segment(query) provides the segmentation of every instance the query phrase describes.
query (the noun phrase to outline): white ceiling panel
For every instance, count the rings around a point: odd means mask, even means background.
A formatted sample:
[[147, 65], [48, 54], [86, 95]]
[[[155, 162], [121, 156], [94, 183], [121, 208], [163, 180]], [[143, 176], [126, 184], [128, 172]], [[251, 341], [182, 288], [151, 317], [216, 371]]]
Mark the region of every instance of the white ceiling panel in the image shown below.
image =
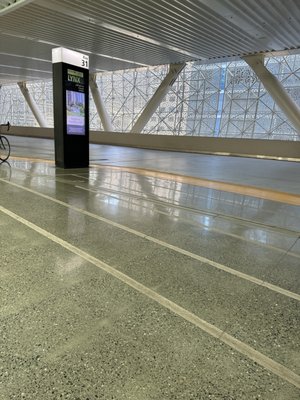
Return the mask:
[[[20, 0], [14, 1], [0, 0], [0, 71], [1, 81], [5, 80], [5, 74], [11, 68], [12, 75], [16, 68], [25, 81], [33, 76], [43, 78], [51, 71], [51, 48], [60, 46], [69, 48], [88, 54], [91, 58], [92, 71], [125, 69], [139, 66], [181, 62], [192, 60], [212, 61], [262, 52], [266, 53], [300, 48], [300, 42], [300, 0], [133, 0]], [[7, 81], [12, 80], [11, 75], [7, 75]]]

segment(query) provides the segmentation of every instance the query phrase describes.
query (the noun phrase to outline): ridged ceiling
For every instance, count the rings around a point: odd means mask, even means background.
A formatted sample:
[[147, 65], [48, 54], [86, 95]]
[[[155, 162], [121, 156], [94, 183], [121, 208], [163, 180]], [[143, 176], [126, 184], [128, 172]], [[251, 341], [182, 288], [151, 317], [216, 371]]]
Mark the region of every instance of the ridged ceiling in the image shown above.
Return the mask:
[[194, 60], [213, 60], [250, 54], [257, 52], [271, 52], [299, 48], [300, 44], [300, 0], [10, 0], [0, 0], [0, 82], [51, 77], [51, 48], [61, 46], [80, 51], [89, 55], [91, 70], [115, 70], [147, 65], [153, 65]]

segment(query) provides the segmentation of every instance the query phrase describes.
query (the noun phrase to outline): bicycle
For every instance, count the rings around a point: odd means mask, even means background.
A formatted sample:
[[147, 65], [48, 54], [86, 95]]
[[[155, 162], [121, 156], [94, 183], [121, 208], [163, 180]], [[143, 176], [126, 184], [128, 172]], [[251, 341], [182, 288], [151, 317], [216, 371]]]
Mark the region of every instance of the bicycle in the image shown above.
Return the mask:
[[5, 161], [9, 158], [10, 154], [10, 144], [6, 136], [2, 135], [1, 133], [1, 129], [4, 125], [5, 126], [7, 127], [7, 131], [9, 131], [10, 127], [10, 123], [8, 122], [5, 124], [0, 124], [0, 162], [4, 162]]

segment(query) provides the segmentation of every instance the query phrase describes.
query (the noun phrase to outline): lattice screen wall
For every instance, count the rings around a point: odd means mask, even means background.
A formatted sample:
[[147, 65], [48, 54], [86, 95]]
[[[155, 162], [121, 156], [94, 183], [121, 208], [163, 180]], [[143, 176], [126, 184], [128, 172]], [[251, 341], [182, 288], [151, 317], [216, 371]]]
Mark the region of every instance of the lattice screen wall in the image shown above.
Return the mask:
[[[289, 140], [300, 140], [294, 128], [288, 122], [248, 65], [242, 61], [201, 65], [194, 62], [187, 65], [164, 100], [146, 126], [143, 133], [174, 135], [234, 137]], [[153, 94], [168, 71], [168, 65], [98, 74], [97, 80], [116, 131], [129, 131], [143, 108]], [[0, 122], [10, 121], [14, 125], [36, 126], [36, 122], [24, 101], [17, 85], [2, 86], [0, 90]], [[266, 63], [268, 69], [276, 75], [296, 102], [300, 105], [300, 55], [293, 55], [285, 57], [267, 58]], [[53, 126], [52, 97], [52, 81], [30, 82], [27, 85], [47, 119], [49, 126]], [[102, 127], [92, 99], [90, 105], [90, 125], [92, 130], [101, 130]]]

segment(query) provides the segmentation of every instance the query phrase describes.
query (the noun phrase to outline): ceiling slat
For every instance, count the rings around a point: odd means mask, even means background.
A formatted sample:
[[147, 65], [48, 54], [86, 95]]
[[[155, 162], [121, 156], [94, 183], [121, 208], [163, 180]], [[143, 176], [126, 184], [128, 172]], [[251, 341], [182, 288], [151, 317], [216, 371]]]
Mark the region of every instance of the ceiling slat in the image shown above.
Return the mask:
[[[134, 0], [0, 0], [0, 72], [2, 81], [7, 70], [19, 68], [24, 74], [24, 79], [43, 74], [42, 59], [51, 64], [51, 49], [58, 46], [67, 47], [88, 54], [91, 58], [92, 70], [113, 70], [148, 65], [166, 64], [194, 60], [211, 61], [242, 56], [259, 52], [270, 53], [300, 48], [300, 31], [299, 27], [300, 13], [300, 0]], [[10, 82], [12, 74], [7, 74], [7, 78]]]

